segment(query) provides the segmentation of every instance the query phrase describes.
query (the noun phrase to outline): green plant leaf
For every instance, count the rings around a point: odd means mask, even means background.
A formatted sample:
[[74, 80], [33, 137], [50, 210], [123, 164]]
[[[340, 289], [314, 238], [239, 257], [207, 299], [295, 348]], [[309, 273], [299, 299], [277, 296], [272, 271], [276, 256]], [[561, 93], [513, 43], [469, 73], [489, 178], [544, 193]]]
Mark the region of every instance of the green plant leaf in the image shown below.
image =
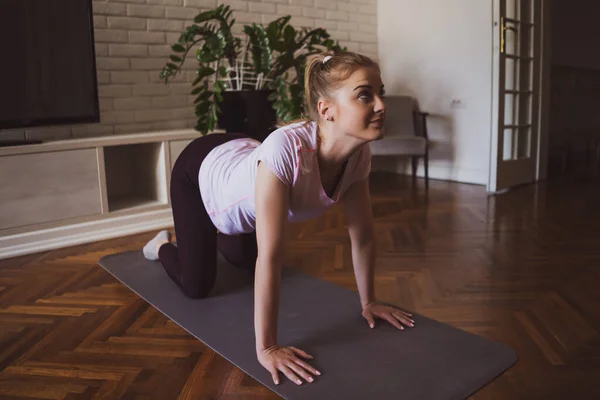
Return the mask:
[[222, 5], [215, 9], [203, 12], [199, 14], [194, 18], [194, 22], [196, 23], [200, 23], [205, 22], [212, 19], [219, 13], [222, 8]]
[[176, 52], [181, 53], [186, 52], [186, 51], [185, 47], [178, 43], [171, 45], [171, 49]]
[[[204, 90], [197, 96], [196, 97], [194, 101], [194, 104], [198, 104], [200, 102], [209, 100], [213, 93], [214, 92]], [[195, 94], [197, 93], [192, 93]]]
[[278, 18], [269, 23], [267, 27], [267, 31], [269, 35], [269, 39], [274, 39], [281, 35], [283, 28], [287, 25], [291, 18], [290, 14]]
[[284, 30], [284, 41], [286, 46], [293, 48], [297, 47], [296, 38], [296, 31], [291, 25], [287, 25]]
[[281, 52], [285, 51], [286, 47], [285, 43], [282, 37], [283, 30], [288, 23], [292, 16], [287, 15], [279, 18], [269, 23], [266, 29], [267, 37], [269, 41], [269, 44], [272, 50]]
[[205, 66], [201, 66], [196, 70], [197, 78], [198, 78], [202, 79], [211, 75], [215, 73], [215, 70], [210, 67]]
[[252, 25], [244, 25], [244, 31], [248, 37], [250, 53], [252, 57], [252, 61], [254, 68], [256, 74], [260, 73], [261, 65], [261, 58], [262, 50], [259, 44], [256, 24], [252, 22]]
[[262, 49], [260, 64], [260, 72], [265, 73], [263, 74], [268, 74], [271, 67], [272, 61], [272, 53], [267, 33], [262, 25], [258, 27], [257, 34], [260, 45]]
[[210, 103], [207, 101], [203, 101], [205, 102], [200, 102], [196, 105], [195, 109], [196, 115], [201, 115], [206, 113], [209, 111]]
[[218, 60], [218, 56], [215, 54], [211, 52], [210, 48], [206, 47], [207, 46], [202, 46], [201, 48], [197, 50], [196, 54], [196, 58], [199, 62], [203, 64], [213, 62], [217, 60]]
[[194, 80], [191, 85], [194, 86], [195, 86], [204, 78], [201, 76], [197, 76]]

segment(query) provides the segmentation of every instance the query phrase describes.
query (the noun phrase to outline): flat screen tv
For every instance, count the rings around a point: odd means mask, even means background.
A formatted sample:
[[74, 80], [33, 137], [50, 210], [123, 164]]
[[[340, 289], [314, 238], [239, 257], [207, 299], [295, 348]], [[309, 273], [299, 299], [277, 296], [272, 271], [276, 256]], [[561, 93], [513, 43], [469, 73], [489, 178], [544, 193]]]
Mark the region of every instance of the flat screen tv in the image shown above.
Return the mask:
[[0, 50], [2, 54], [0, 65], [0, 130], [45, 126], [100, 122], [94, 39], [92, 0], [0, 0]]

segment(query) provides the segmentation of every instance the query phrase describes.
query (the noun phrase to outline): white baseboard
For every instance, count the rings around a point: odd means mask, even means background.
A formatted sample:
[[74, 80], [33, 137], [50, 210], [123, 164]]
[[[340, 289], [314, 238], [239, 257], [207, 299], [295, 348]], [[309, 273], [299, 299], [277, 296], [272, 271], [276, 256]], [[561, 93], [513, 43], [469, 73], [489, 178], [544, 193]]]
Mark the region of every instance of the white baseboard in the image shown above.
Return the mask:
[[[429, 166], [429, 178], [432, 179], [479, 185], [487, 185], [487, 179], [488, 179], [486, 171], [469, 169], [467, 168], [456, 168], [440, 166]], [[421, 165], [417, 171], [417, 176], [424, 177], [424, 172]], [[405, 173], [411, 173], [409, 168]]]
[[0, 237], [0, 259], [82, 244], [119, 237], [173, 226], [172, 210], [168, 209], [145, 212], [130, 215], [122, 216], [46, 229]]
[[[487, 171], [481, 170], [477, 170], [461, 167], [455, 167], [446, 163], [437, 163], [430, 162], [429, 169], [429, 178], [436, 180], [449, 181], [480, 185], [487, 185], [488, 176]], [[389, 157], [373, 160], [372, 167], [372, 171], [383, 171], [392, 172], [405, 175], [411, 175], [412, 171], [410, 163], [405, 160], [398, 158]], [[424, 170], [422, 162], [420, 159], [417, 171], [417, 177], [424, 177]]]

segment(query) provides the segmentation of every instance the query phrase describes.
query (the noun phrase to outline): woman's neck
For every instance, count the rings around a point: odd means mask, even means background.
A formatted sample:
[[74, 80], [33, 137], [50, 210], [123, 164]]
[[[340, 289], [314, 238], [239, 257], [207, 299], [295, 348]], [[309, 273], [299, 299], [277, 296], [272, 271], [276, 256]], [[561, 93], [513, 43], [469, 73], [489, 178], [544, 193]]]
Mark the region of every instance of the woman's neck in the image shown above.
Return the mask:
[[336, 170], [341, 167], [360, 146], [362, 143], [357, 142], [354, 138], [335, 133], [332, 128], [318, 126], [317, 131], [317, 151], [319, 163], [321, 168], [327, 170], [331, 169]]

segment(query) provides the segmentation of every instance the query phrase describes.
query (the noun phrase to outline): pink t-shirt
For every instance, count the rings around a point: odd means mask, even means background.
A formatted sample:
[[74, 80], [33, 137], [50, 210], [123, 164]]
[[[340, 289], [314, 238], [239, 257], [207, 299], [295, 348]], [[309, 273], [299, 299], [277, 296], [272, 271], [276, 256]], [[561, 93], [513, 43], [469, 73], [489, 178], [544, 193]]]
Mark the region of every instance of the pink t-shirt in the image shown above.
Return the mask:
[[218, 146], [210, 152], [202, 162], [198, 176], [200, 191], [206, 209], [212, 221], [220, 232], [231, 235], [255, 231], [255, 186], [258, 161], [267, 163], [280, 180], [291, 188], [288, 221], [295, 222], [306, 220], [320, 215], [329, 207], [339, 201], [352, 184], [367, 177], [371, 167], [371, 154], [368, 144], [364, 145], [350, 157], [341, 181], [331, 199], [326, 194], [321, 183], [316, 150], [317, 146], [317, 124], [313, 122], [300, 122], [274, 130], [262, 143], [253, 139], [235, 139]]

